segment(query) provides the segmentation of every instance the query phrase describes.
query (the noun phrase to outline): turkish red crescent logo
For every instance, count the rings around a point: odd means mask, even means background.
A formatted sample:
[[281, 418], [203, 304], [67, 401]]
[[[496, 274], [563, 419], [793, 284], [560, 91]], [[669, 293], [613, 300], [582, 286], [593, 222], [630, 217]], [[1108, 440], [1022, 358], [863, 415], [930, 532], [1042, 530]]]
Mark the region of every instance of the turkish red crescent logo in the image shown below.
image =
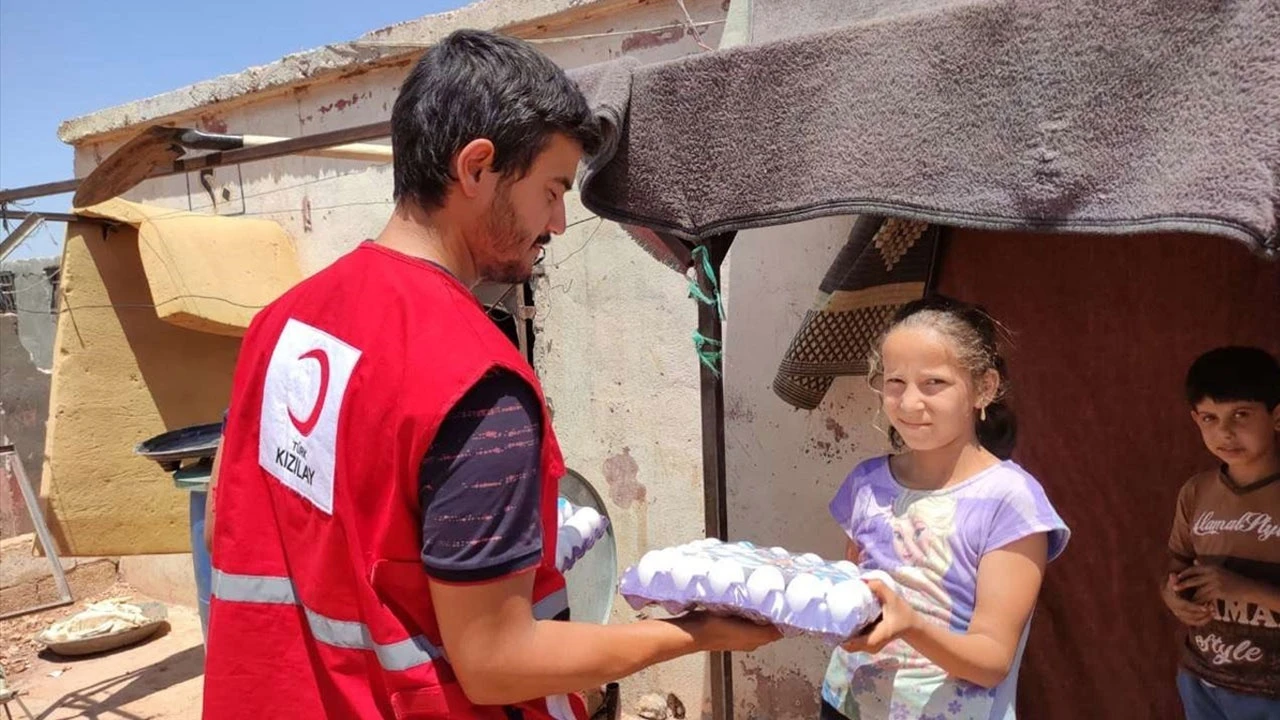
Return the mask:
[[299, 356], [299, 360], [313, 359], [318, 363], [320, 370], [320, 386], [315, 402], [310, 412], [305, 419], [300, 420], [293, 414], [292, 409], [288, 409], [289, 417], [295, 428], [305, 437], [309, 436], [313, 430], [320, 416], [328, 389], [330, 369], [328, 356], [318, 347]]

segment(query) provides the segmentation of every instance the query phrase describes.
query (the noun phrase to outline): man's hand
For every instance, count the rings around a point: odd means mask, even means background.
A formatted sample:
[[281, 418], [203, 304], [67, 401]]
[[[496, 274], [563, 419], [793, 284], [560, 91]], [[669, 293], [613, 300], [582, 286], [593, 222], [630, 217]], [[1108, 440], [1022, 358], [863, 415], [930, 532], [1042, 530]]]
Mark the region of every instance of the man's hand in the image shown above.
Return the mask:
[[751, 652], [782, 637], [780, 631], [772, 625], [760, 625], [744, 619], [717, 616], [706, 612], [695, 612], [670, 621], [689, 633], [700, 650], [711, 652]]
[[506, 705], [603, 685], [655, 664], [698, 651], [750, 651], [781, 637], [776, 627], [758, 625], [744, 620], [695, 613], [668, 620], [649, 620], [615, 625], [535, 620], [532, 602], [534, 572], [524, 572], [487, 582], [459, 585], [430, 580], [430, 592], [444, 647], [463, 690], [473, 703], [485, 705]]
[[881, 605], [883, 615], [865, 634], [854, 636], [842, 646], [846, 651], [855, 652], [878, 653], [890, 642], [897, 639], [917, 625], [918, 617], [914, 609], [896, 593], [879, 580], [869, 579], [866, 584]]
[[1206, 603], [1218, 600], [1242, 600], [1251, 589], [1249, 580], [1220, 566], [1212, 565], [1202, 565], [1198, 563], [1178, 574], [1175, 589], [1179, 592], [1194, 589], [1193, 603]]
[[[1213, 618], [1211, 606], [1205, 602], [1184, 600], [1179, 594], [1180, 574], [1170, 573], [1165, 584], [1162, 588], [1161, 596], [1166, 605], [1174, 616], [1185, 625], [1192, 627], [1199, 627], [1209, 622]], [[1197, 569], [1193, 567], [1187, 570]]]

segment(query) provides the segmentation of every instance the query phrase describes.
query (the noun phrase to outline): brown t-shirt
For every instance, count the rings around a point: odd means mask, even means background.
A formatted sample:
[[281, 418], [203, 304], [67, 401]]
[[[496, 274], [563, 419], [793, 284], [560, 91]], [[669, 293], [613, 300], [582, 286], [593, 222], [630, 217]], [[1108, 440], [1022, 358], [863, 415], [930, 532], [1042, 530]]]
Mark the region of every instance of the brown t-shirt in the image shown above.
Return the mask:
[[[1280, 473], [1241, 489], [1220, 470], [1201, 473], [1191, 478], [1180, 490], [1169, 545], [1171, 553], [1183, 562], [1220, 565], [1236, 574], [1280, 587]], [[1215, 602], [1214, 619], [1199, 628], [1187, 628], [1182, 661], [1184, 667], [1207, 682], [1243, 693], [1280, 699], [1280, 614], [1251, 603], [1221, 600]]]

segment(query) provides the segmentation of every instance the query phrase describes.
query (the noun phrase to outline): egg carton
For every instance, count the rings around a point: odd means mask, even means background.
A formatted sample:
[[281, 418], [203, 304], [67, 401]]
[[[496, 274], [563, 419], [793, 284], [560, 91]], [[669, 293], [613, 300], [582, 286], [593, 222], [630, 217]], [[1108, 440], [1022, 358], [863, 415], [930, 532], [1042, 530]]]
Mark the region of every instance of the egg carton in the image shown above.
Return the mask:
[[882, 608], [863, 579], [888, 579], [881, 573], [865, 573], [855, 564], [846, 560], [830, 562], [813, 553], [793, 554], [780, 547], [763, 548], [746, 541], [726, 543], [714, 538], [649, 552], [622, 574], [619, 591], [634, 610], [655, 604], [674, 614], [697, 609], [747, 618], [759, 623], [776, 625], [786, 636], [816, 635], [832, 646], [845, 641], [878, 619]]
[[557, 510], [558, 516], [557, 555], [556, 568], [563, 573], [572, 568], [608, 531], [609, 520], [593, 508], [574, 505], [565, 498], [561, 496], [558, 500]]

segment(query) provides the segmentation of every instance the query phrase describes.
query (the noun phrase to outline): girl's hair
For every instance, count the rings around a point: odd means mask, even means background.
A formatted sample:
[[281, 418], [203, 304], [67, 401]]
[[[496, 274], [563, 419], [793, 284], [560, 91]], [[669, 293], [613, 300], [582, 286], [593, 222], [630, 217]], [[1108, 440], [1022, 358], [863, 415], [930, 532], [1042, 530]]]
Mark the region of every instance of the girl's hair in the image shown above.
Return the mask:
[[[1007, 402], [1010, 389], [1006, 364], [998, 346], [1002, 328], [983, 308], [941, 295], [934, 295], [905, 304], [896, 312], [874, 346], [869, 358], [869, 379], [874, 385], [883, 375], [881, 351], [885, 338], [895, 329], [907, 327], [926, 327], [934, 330], [949, 340], [958, 362], [976, 380], [990, 370], [995, 370], [1000, 378], [993, 401], [986, 406], [986, 420], [980, 420], [976, 412], [974, 417], [978, 441], [989, 451], [1001, 459], [1009, 459], [1016, 443], [1016, 420]], [[891, 426], [889, 436], [895, 450], [904, 446], [900, 435]]]

